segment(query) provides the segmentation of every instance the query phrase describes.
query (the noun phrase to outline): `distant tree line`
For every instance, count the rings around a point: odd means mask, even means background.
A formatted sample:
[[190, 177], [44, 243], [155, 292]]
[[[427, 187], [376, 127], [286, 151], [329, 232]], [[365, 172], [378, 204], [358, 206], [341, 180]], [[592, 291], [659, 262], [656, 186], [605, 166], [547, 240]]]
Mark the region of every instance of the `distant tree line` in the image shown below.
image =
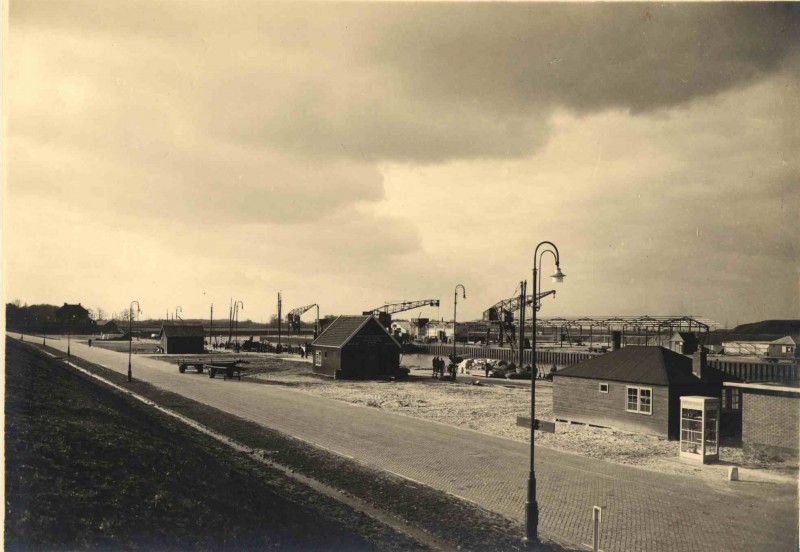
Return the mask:
[[[102, 308], [92, 309], [86, 308], [79, 304], [75, 305], [65, 303], [61, 306], [46, 304], [27, 305], [16, 300], [6, 304], [6, 326], [9, 330], [33, 333], [65, 333], [69, 331], [77, 333], [93, 332], [97, 326], [97, 321], [105, 319], [106, 313]], [[112, 319], [119, 321], [127, 321], [129, 317], [129, 309], [124, 309], [112, 314]]]

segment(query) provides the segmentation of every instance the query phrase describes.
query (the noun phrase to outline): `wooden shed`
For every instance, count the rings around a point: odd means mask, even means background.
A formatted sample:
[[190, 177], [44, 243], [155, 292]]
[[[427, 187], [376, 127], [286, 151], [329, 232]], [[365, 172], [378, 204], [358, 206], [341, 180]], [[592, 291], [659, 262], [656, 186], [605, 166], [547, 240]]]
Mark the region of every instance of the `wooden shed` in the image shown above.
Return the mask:
[[204, 348], [205, 330], [201, 324], [184, 323], [176, 324], [163, 324], [159, 336], [162, 349], [166, 354], [185, 354], [204, 353]]
[[781, 359], [794, 360], [800, 358], [800, 350], [798, 350], [798, 340], [792, 336], [786, 336], [769, 343], [768, 350], [768, 357], [771, 359]]
[[556, 419], [621, 429], [633, 432], [672, 438], [678, 438], [680, 397], [686, 395], [721, 396], [722, 374], [707, 367], [705, 352], [698, 352], [691, 358], [659, 346], [628, 346], [585, 361], [557, 372], [554, 377], [553, 392], [553, 412]]
[[371, 314], [358, 316], [340, 316], [330, 323], [311, 345], [313, 350], [313, 372], [333, 377], [351, 379], [380, 377], [399, 374], [401, 346]]
[[697, 337], [694, 333], [688, 332], [675, 332], [670, 339], [670, 348], [671, 350], [680, 354], [692, 354], [698, 350], [698, 345], [699, 345]]

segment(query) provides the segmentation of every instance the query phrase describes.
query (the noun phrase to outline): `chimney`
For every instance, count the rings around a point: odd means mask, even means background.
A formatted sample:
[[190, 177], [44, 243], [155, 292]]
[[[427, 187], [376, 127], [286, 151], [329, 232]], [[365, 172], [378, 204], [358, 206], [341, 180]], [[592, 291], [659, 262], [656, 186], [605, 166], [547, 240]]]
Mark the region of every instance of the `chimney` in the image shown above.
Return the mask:
[[706, 381], [708, 375], [707, 358], [707, 352], [703, 348], [692, 354], [692, 373], [702, 381]]
[[622, 338], [621, 331], [612, 331], [611, 333], [612, 345], [611, 350], [614, 351], [621, 349], [621, 340]]

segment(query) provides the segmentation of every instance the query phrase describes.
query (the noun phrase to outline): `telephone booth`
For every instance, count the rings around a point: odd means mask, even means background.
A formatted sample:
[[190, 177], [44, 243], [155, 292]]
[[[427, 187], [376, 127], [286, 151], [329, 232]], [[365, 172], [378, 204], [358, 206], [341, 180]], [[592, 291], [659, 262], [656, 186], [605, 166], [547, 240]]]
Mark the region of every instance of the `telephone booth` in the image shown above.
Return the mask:
[[720, 399], [716, 398], [699, 396], [681, 396], [680, 421], [680, 458], [686, 458], [704, 464], [719, 460], [719, 437]]

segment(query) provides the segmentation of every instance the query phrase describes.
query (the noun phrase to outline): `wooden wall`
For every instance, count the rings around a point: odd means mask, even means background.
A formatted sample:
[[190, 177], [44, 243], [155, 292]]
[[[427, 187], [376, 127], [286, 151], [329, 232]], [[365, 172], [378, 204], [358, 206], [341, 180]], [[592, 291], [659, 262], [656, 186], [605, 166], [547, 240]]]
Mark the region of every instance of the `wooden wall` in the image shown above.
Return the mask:
[[[669, 429], [669, 387], [647, 385], [640, 386], [652, 388], [652, 415], [626, 412], [626, 384], [621, 382], [561, 376], [555, 375], [553, 387], [553, 414], [556, 419], [565, 420], [616, 428], [638, 433], [668, 437]], [[609, 393], [600, 393], [599, 383], [609, 383]]]

